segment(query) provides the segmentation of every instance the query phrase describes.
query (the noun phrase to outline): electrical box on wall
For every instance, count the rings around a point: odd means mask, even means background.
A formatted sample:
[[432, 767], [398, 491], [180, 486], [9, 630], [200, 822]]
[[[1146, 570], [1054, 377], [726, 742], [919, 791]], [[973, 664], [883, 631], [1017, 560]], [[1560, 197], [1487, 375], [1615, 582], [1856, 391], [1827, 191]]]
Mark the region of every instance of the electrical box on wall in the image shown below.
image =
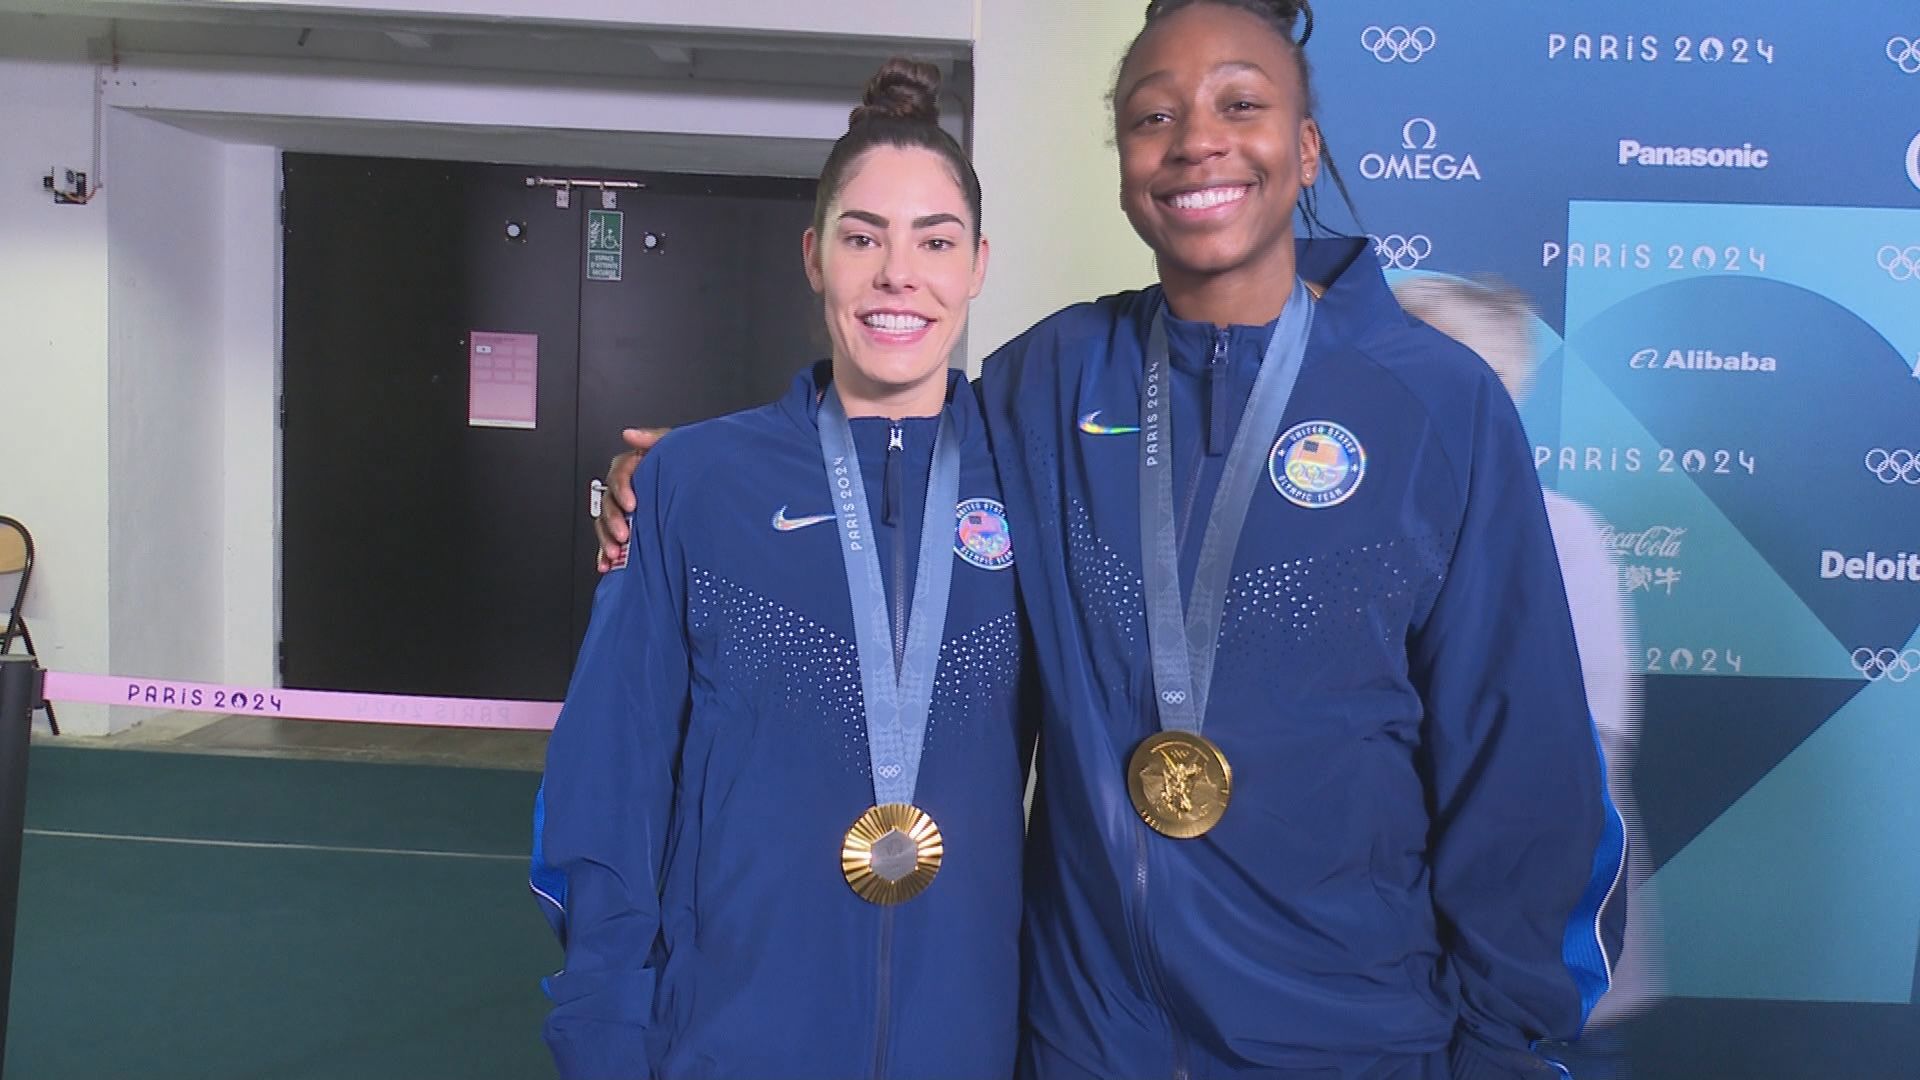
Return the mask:
[[88, 202], [90, 189], [88, 175], [83, 171], [55, 166], [43, 179], [44, 188], [51, 192], [56, 203], [63, 204]]

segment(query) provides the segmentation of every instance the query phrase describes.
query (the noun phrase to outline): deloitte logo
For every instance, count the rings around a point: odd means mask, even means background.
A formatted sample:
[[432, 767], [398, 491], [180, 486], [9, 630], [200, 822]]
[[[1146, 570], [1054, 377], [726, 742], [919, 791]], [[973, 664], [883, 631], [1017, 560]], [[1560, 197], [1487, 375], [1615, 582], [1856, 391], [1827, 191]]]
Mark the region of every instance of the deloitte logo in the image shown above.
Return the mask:
[[1617, 165], [1622, 166], [1689, 168], [1764, 169], [1770, 165], [1770, 152], [1747, 143], [1734, 147], [1666, 146], [1644, 144], [1635, 139], [1619, 139]]
[[1903, 552], [1888, 557], [1870, 550], [1860, 557], [1850, 557], [1842, 552], [1830, 549], [1822, 551], [1820, 568], [1821, 578], [1829, 580], [1843, 578], [1855, 581], [1920, 583], [1920, 554]]
[[1459, 155], [1440, 150], [1437, 127], [1431, 119], [1415, 116], [1403, 125], [1400, 150], [1388, 153], [1369, 152], [1360, 159], [1360, 174], [1368, 180], [1455, 181], [1484, 179], [1472, 154]]
[[1756, 356], [1744, 350], [1736, 354], [1721, 355], [1709, 349], [1673, 349], [1663, 352], [1654, 348], [1646, 348], [1634, 353], [1629, 360], [1629, 367], [1634, 370], [1659, 371], [1675, 370], [1736, 373], [1772, 373], [1777, 371], [1777, 358], [1770, 356]]

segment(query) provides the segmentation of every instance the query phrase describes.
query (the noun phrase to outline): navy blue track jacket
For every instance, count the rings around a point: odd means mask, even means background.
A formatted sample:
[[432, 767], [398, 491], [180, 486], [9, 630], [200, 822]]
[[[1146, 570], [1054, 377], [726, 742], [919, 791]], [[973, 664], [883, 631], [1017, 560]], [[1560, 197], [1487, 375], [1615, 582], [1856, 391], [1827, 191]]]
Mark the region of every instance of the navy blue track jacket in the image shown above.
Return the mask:
[[[1562, 584], [1532, 460], [1513, 405], [1486, 363], [1400, 310], [1361, 240], [1301, 243], [1301, 275], [1328, 284], [1281, 432], [1318, 420], [1350, 437], [1275, 443], [1348, 468], [1345, 497], [1310, 509], [1283, 496], [1284, 460], [1259, 482], [1235, 556], [1205, 734], [1231, 759], [1234, 795], [1221, 823], [1201, 839], [1174, 840], [1150, 831], [1129, 803], [1124, 770], [1135, 745], [1157, 729], [1142, 593], [1138, 476], [1141, 372], [1157, 287], [1065, 309], [989, 358], [980, 389], [1021, 548], [1017, 576], [1034, 631], [1044, 702], [1040, 779], [1028, 868], [1024, 1074], [1046, 1078], [1232, 1077], [1457, 1078], [1557, 1075], [1529, 1047], [1543, 1037], [1573, 1038], [1606, 984], [1623, 916], [1621, 833], [1606, 796]], [[1174, 473], [1187, 590], [1214, 489], [1273, 326], [1223, 329], [1169, 318]]]
[[[1013, 1069], [1017, 1028], [1023, 789], [1031, 741], [1019, 709], [1023, 635], [1010, 559], [967, 547], [967, 516], [926, 524], [956, 532], [956, 566], [915, 802], [942, 827], [946, 862], [924, 894], [891, 909], [861, 901], [840, 874], [842, 835], [874, 801], [850, 602], [815, 421], [826, 364], [800, 376], [781, 402], [672, 432], [638, 469], [630, 562], [601, 581], [589, 630], [551, 743], [536, 821], [533, 885], [565, 948], [565, 969], [546, 980], [555, 1005], [544, 1032], [563, 1076], [844, 1080], [857, 1077], [918, 1078], [1006, 1077]], [[937, 417], [900, 422], [901, 449], [889, 452], [890, 420], [852, 420], [894, 622], [911, 592]], [[962, 447], [961, 507], [997, 509], [999, 496], [973, 388], [954, 378], [947, 407]]]

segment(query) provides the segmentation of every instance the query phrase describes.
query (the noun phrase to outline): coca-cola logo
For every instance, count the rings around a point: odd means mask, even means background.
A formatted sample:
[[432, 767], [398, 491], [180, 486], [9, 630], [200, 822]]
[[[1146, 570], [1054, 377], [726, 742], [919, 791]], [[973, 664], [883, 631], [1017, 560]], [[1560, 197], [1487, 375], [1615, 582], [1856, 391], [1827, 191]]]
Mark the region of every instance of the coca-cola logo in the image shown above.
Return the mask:
[[1688, 529], [1667, 525], [1657, 525], [1635, 532], [1622, 532], [1609, 525], [1603, 527], [1602, 540], [1614, 554], [1623, 557], [1674, 559], [1680, 557], [1683, 541]]

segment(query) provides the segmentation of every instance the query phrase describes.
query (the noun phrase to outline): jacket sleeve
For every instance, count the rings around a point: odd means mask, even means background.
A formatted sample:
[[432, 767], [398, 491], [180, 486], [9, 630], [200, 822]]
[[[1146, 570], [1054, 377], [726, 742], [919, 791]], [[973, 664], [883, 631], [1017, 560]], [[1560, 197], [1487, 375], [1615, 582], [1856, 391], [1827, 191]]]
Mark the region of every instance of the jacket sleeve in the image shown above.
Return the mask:
[[627, 564], [607, 573], [598, 586], [589, 630], [581, 649], [563, 708], [549, 743], [546, 770], [536, 804], [532, 886], [564, 949], [564, 968], [542, 982], [554, 1005], [543, 1031], [561, 1076], [570, 1080], [645, 1077], [649, 1071], [645, 1040], [656, 972], [650, 967], [660, 923], [660, 889], [679, 753], [690, 709], [689, 658], [681, 576], [668, 569], [679, 562], [660, 521], [660, 453], [656, 449], [635, 476], [636, 507]]
[[1430, 610], [1409, 639], [1411, 673], [1427, 707], [1422, 766], [1432, 818], [1432, 890], [1447, 967], [1458, 988], [1460, 1015], [1450, 1053], [1455, 1080], [1562, 1075], [1533, 1049], [1542, 1040], [1573, 1040], [1609, 981], [1624, 922], [1624, 842], [1620, 821], [1606, 795], [1601, 758], [1588, 708], [1566, 597], [1540, 488], [1517, 414], [1504, 392], [1489, 377], [1477, 395], [1472, 437], [1454, 464], [1465, 485], [1465, 511], [1446, 575]]

